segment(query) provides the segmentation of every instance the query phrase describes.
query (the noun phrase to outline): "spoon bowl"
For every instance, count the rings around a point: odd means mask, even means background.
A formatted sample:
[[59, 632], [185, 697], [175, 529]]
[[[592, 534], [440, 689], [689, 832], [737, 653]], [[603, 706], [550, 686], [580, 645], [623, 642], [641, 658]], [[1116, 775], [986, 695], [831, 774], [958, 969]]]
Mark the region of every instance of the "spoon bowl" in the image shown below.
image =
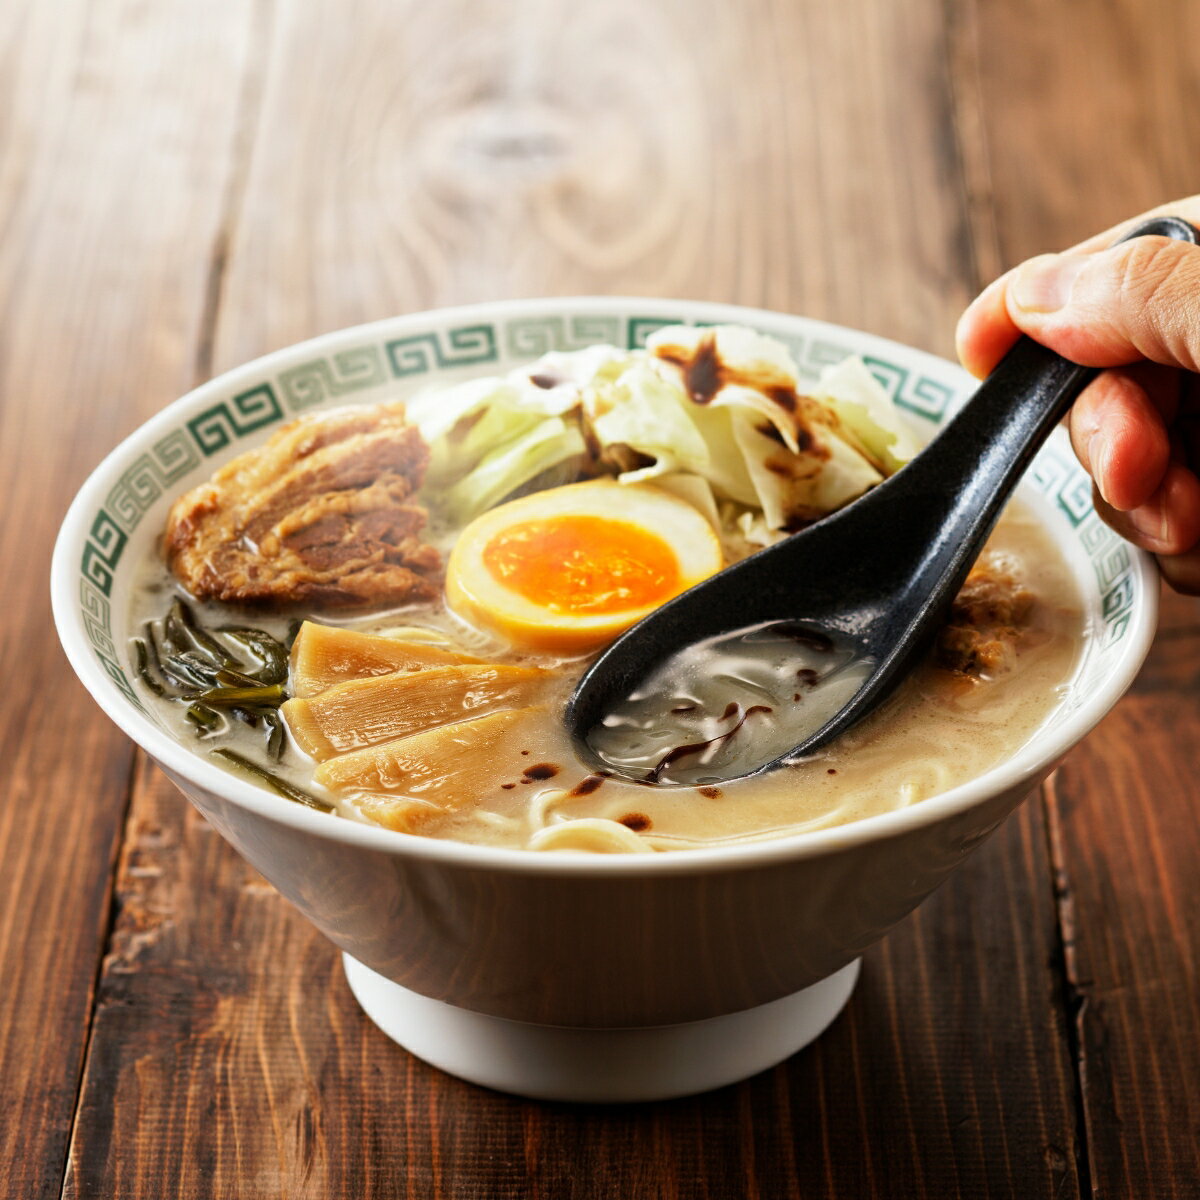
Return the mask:
[[[1080, 366], [1023, 336], [934, 441], [901, 470], [857, 500], [802, 531], [723, 570], [662, 606], [616, 639], [582, 677], [565, 710], [566, 726], [582, 754], [607, 769], [631, 773], [606, 752], [602, 758], [588, 739], [621, 702], [638, 692], [655, 668], [701, 642], [746, 629], [779, 623], [846, 649], [866, 666], [857, 688], [829, 719], [799, 731], [791, 748], [743, 775], [760, 773], [813, 754], [874, 711], [892, 693], [928, 647], [1016, 485], [1052, 429], [1098, 370]], [[1200, 236], [1188, 222], [1170, 216], [1144, 222], [1124, 237], [1161, 236], [1197, 244]]]

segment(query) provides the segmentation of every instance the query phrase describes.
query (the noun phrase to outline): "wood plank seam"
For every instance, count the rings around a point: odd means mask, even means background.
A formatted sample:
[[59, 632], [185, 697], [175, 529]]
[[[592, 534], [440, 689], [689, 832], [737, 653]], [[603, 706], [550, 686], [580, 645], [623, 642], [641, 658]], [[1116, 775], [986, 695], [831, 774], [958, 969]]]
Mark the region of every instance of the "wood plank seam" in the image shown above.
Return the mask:
[[972, 276], [968, 282], [974, 291], [980, 290], [1003, 270], [999, 232], [995, 218], [995, 194], [990, 167], [990, 157], [981, 86], [976, 5], [961, 3], [957, 0], [942, 0], [946, 34], [951, 122], [954, 133], [967, 235], [966, 253]]
[[[554, 1191], [554, 1178], [575, 1180], [563, 1191], [592, 1186], [604, 1188], [603, 1176], [598, 1175], [593, 1181], [587, 1170], [589, 1153], [595, 1155], [595, 1145], [606, 1148], [625, 1148], [617, 1134], [601, 1131], [599, 1143], [586, 1143], [582, 1131], [600, 1128], [600, 1121], [581, 1122], [577, 1125], [557, 1113], [544, 1114], [539, 1110], [518, 1107], [505, 1100], [464, 1091], [466, 1085], [456, 1087], [432, 1076], [419, 1065], [408, 1064], [403, 1078], [406, 1118], [411, 1107], [411, 1118], [401, 1123], [399, 1140], [406, 1148], [401, 1169], [410, 1194], [419, 1195], [423, 1180], [430, 1182], [439, 1195], [445, 1192], [480, 1194], [490, 1181], [495, 1188], [495, 1172], [513, 1188], [521, 1186], [515, 1177], [516, 1167], [504, 1170], [492, 1163], [502, 1161], [504, 1151], [511, 1151], [513, 1143], [506, 1139], [511, 1132], [509, 1123], [516, 1123], [509, 1114], [517, 1112], [524, 1135], [526, 1169], [532, 1177], [526, 1186], [540, 1194], [543, 1190], [543, 1175], [549, 1182], [549, 1190]], [[248, 308], [251, 313], [262, 308], [263, 292], [269, 301], [279, 293], [279, 281], [271, 278], [271, 270], [261, 270], [254, 261], [249, 269], [239, 268], [239, 257], [245, 258], [245, 245], [259, 241], [266, 231], [254, 228], [254, 185], [245, 183], [246, 174], [268, 157], [271, 143], [270, 98], [285, 75], [282, 65], [292, 60], [285, 54], [272, 52], [280, 67], [279, 79], [266, 73], [271, 67], [253, 63], [238, 83], [237, 111], [232, 131], [223, 133], [227, 145], [235, 145], [234, 157], [245, 155], [239, 163], [225, 164], [225, 178], [217, 183], [221, 189], [216, 234], [213, 238], [205, 288], [205, 306], [197, 324], [200, 334], [192, 352], [197, 379], [208, 377], [215, 361], [227, 356], [233, 358], [249, 357], [235, 348], [234, 354], [217, 355], [213, 349], [218, 325], [226, 326], [225, 317], [230, 315], [229, 325], [239, 324], [246, 319]], [[998, 240], [994, 223], [990, 221], [992, 194], [987, 170], [989, 162], [982, 124], [977, 128], [972, 121], [980, 122], [985, 114], [981, 108], [982, 93], [972, 86], [979, 78], [975, 71], [964, 80], [962, 96], [942, 81], [937, 85], [939, 126], [948, 102], [953, 119], [950, 130], [942, 127], [939, 132], [942, 165], [938, 175], [955, 193], [955, 213], [966, 203], [967, 210], [965, 223], [956, 218], [953, 241], [947, 238], [948, 257], [965, 284], [972, 273], [975, 286], [981, 282], [980, 272], [987, 269], [989, 252], [995, 259]], [[803, 1154], [798, 1155], [804, 1112], [802, 1103], [794, 1105], [799, 1118], [795, 1131], [791, 1119], [780, 1122], [775, 1133], [768, 1134], [769, 1121], [762, 1121], [761, 1146], [752, 1139], [747, 1142], [730, 1134], [728, 1148], [741, 1147], [743, 1153], [735, 1159], [736, 1170], [696, 1155], [697, 1162], [687, 1164], [688, 1175], [681, 1184], [680, 1173], [683, 1169], [677, 1156], [686, 1153], [688, 1131], [694, 1129], [712, 1145], [720, 1149], [720, 1136], [725, 1130], [727, 1097], [709, 1101], [697, 1101], [690, 1107], [671, 1110], [671, 1119], [680, 1123], [673, 1125], [665, 1114], [655, 1119], [652, 1142], [655, 1153], [649, 1156], [653, 1162], [666, 1163], [669, 1173], [661, 1181], [665, 1194], [675, 1195], [686, 1188], [686, 1178], [700, 1181], [706, 1195], [731, 1194], [720, 1189], [710, 1191], [706, 1181], [711, 1178], [732, 1184], [740, 1170], [751, 1183], [761, 1181], [759, 1191], [770, 1188], [770, 1175], [779, 1171], [771, 1151], [787, 1156], [786, 1179], [795, 1181], [797, 1157], [805, 1170]], [[369, 1075], [368, 1064], [378, 1072], [381, 1044], [368, 1029], [363, 1038], [363, 1045], [371, 1051], [361, 1053], [355, 1079], [356, 1103], [361, 1096], [368, 1120], [363, 1121], [365, 1137], [359, 1147], [358, 1161], [353, 1164], [371, 1195], [387, 1194], [382, 1190], [395, 1185], [388, 1177], [389, 1159], [384, 1135], [389, 1127], [380, 1118], [379, 1110], [367, 1106], [366, 1100], [392, 1095]], [[1037, 988], [1044, 1008], [1056, 1014], [1065, 976], [1050, 963], [1043, 966], [1056, 940], [1062, 946], [1061, 920], [1057, 912], [1037, 922], [1039, 937], [1029, 961], [1037, 968]], [[310, 1149], [312, 1138], [306, 1133], [291, 1158], [285, 1138], [275, 1129], [271, 1150], [279, 1154], [280, 1171], [293, 1168], [300, 1174], [299, 1189], [319, 1188], [319, 1170], [337, 1171], [343, 1167], [331, 1157], [314, 1163], [316, 1152]], [[932, 1160], [920, 1139], [915, 1124], [907, 1127], [912, 1159], [911, 1175], [923, 1190], [928, 1186], [937, 1188], [938, 1171], [950, 1173], [960, 1184], [953, 1188], [955, 1194], [970, 1186], [970, 1180], [978, 1177], [966, 1173], [975, 1162], [963, 1162], [961, 1176], [959, 1164]], [[940, 34], [935, 49], [943, 47], [965, 56], [965, 65], [973, 71], [977, 65], [979, 32], [975, 24], [978, 14], [973, 5], [961, 18], [958, 26]], [[828, 1149], [820, 1164], [821, 1175], [831, 1195], [835, 1185], [835, 1166], [837, 1176], [856, 1180], [859, 1169], [853, 1162], [840, 1161]], [[962, 1115], [956, 1115], [947, 1144], [964, 1158], [965, 1134], [960, 1141], [959, 1130], [970, 1130], [979, 1120], [979, 1108], [973, 1105]], [[808, 1066], [802, 1063], [778, 1070], [775, 1079], [776, 1087], [782, 1087], [781, 1081], [792, 1080], [798, 1099], [805, 1097], [809, 1085]], [[762, 280], [773, 275], [769, 269], [762, 275], [750, 271], [751, 255], [747, 253], [738, 268], [745, 273], [738, 275], [734, 298], [739, 298], [737, 291], [769, 286]], [[265, 131], [260, 134], [256, 122], [242, 106], [254, 103], [255, 94], [247, 75], [260, 76], [259, 102], [265, 92], [267, 96]], [[290, 327], [266, 326], [273, 331], [261, 346], [253, 333], [245, 339], [252, 353], [290, 339]], [[1030, 888], [1036, 889], [1038, 908], [1053, 898], [1050, 891], [1043, 890], [1043, 876], [1053, 874], [1044, 863], [1039, 863], [1036, 870], [1031, 870]], [[323, 308], [319, 319], [298, 326], [301, 333], [311, 332], [310, 324], [345, 323], [335, 300], [332, 308]], [[1058, 1125], [1066, 1132], [1071, 1129], [1070, 1086], [1064, 1079], [1068, 1073], [1063, 1062], [1064, 1083], [1061, 1089], [1064, 1111]], [[353, 1032], [365, 1028], [360, 1014], [347, 1003], [345, 1008], [336, 1009], [338, 1015], [347, 1014], [345, 1029]], [[239, 1168], [254, 1166], [252, 1151], [256, 1143], [248, 1137], [245, 1151], [240, 1140], [236, 1148]], [[273, 19], [276, 12], [269, 0], [250, 0], [255, 18]], [[823, 1048], [819, 1046], [812, 1051], [817, 1061], [838, 1062], [831, 1042]], [[1046, 814], [1040, 811], [1036, 819], [1030, 813], [1031, 840], [1036, 843], [1039, 836], [1048, 836], [1045, 828], [1039, 835], [1034, 821], [1046, 822]], [[937, 218], [923, 200], [920, 224], [932, 228]], [[836, 1066], [831, 1069], [831, 1085], [828, 1090], [835, 1100], [841, 1082]], [[1055, 1032], [1055, 1059], [1061, 1044], [1069, 1056], [1073, 1056], [1065, 1035]], [[887, 1162], [884, 1157], [869, 1157], [863, 1169], [870, 1179], [876, 1163]], [[816, 1085], [823, 1106], [826, 1096], [826, 1077], [820, 1073]], [[126, 1134], [126, 1146], [115, 1143], [116, 1149], [123, 1151], [127, 1162], [131, 1150], [136, 1150]], [[946, 20], [955, 15], [951, 0], [938, 0], [938, 5], [948, 12]], [[223, 1160], [218, 1156], [203, 1161], [200, 1166], [221, 1168]], [[934, 995], [938, 984], [937, 979], [928, 980], [922, 995]], [[934, 961], [937, 945], [923, 951], [921, 962]], [[298, 250], [298, 256], [312, 252], [302, 243], [291, 251], [284, 245], [287, 257]], [[635, 1178], [647, 1179], [650, 1168], [635, 1165]], [[694, 1126], [687, 1126], [678, 1112], [701, 1115], [694, 1118]], [[973, 190], [969, 181], [984, 179], [988, 185], [985, 190]], [[518, 279], [522, 278], [517, 268], [505, 268], [506, 272], [496, 277], [506, 280], [515, 272]], [[475, 1141], [462, 1130], [490, 1130], [486, 1136], [474, 1135]], [[399, 68], [389, 63], [389, 73], [403, 74], [404, 61], [400, 59]], [[127, 816], [124, 843], [134, 840], [129, 830], [131, 817]], [[104, 1038], [102, 1029], [99, 1034], [89, 1034], [89, 1039], [102, 1045]], [[306, 1033], [315, 1043], [325, 1036], [322, 1031]], [[629, 1126], [617, 1125], [609, 1127], [620, 1132], [635, 1127], [632, 1121]], [[356, 297], [347, 308], [352, 315], [358, 313]], [[269, 1049], [272, 1044], [268, 1034], [263, 1034], [262, 1047]], [[346, 294], [357, 296], [358, 284], [355, 280]], [[260, 45], [275, 44], [277, 37], [258, 41]], [[237, 277], [243, 275], [240, 306]], [[254, 1186], [243, 1177], [239, 1185], [243, 1189]], [[710, 281], [720, 277], [717, 273], [699, 277]], [[908, 967], [899, 962], [895, 971], [902, 974]], [[186, 1184], [176, 1179], [178, 1190], [183, 1194]], [[755, 1105], [745, 1105], [751, 1117], [755, 1115]], [[919, 929], [914, 941], [920, 946], [923, 940]], [[217, 1143], [220, 1150], [221, 1126], [217, 1126]], [[166, 790], [169, 786], [159, 778], [156, 784]], [[345, 993], [339, 989], [335, 995], [345, 1002]], [[333, 1035], [339, 1044], [343, 1030], [339, 1030]], [[1019, 918], [1021, 906], [1013, 904], [1012, 908]], [[306, 1064], [302, 1075], [307, 1079], [311, 1072]], [[469, 50], [472, 44], [464, 37], [464, 49]], [[855, 1042], [855, 1062], [861, 1053]], [[202, 248], [198, 267], [204, 268]], [[182, 808], [182, 801], [172, 795], [172, 799]], [[335, 1189], [325, 1194], [347, 1194]], [[746, 1087], [764, 1089], [762, 1083]], [[208, 1078], [197, 1069], [197, 1078]], [[823, 176], [818, 172], [816, 178], [818, 186]], [[448, 296], [455, 296], [453, 288], [448, 288]], [[1029, 1087], [1028, 1079], [1020, 1081], [1021, 1085]], [[975, 931], [968, 930], [968, 935], [974, 940]], [[353, 1128], [352, 1123], [347, 1119], [345, 1128]], [[113, 936], [111, 932], [105, 942], [111, 943]], [[422, 1155], [427, 1159], [429, 1165], [422, 1164]], [[333, 975], [341, 989], [340, 977]], [[193, 1169], [197, 1163], [189, 1162], [187, 1166]], [[162, 1113], [166, 1103], [155, 1111]], [[753, 211], [748, 203], [744, 212]], [[950, 973], [951, 983], [958, 977]], [[121, 911], [112, 914], [114, 921]], [[855, 1041], [852, 1032], [846, 1036]], [[538, 22], [543, 29], [548, 23]], [[290, 15], [282, 24], [290, 23]], [[874, 1115], [867, 1111], [865, 1119]], [[897, 1170], [894, 1178], [902, 1177]], [[248, 227], [239, 235], [243, 225]], [[391, 1061], [400, 1061], [393, 1055]], [[308, 1114], [303, 1108], [300, 1115]]]
[[1058, 822], [1057, 771], [1044, 783], [1038, 799], [1052, 872], [1051, 879], [1058, 937], [1057, 951], [1050, 967], [1058, 979], [1067, 1046], [1072, 1068], [1076, 1129], [1075, 1160], [1080, 1195], [1093, 1196], [1092, 1169], [1086, 1098], [1086, 1067], [1082, 1026], [1087, 1012], [1087, 990], [1078, 976], [1075, 946], [1075, 911], [1068, 870]]
[[[212, 376], [213, 352], [228, 257], [246, 188], [246, 180], [262, 113], [267, 62], [256, 57], [243, 75], [229, 157], [230, 163], [205, 278], [205, 295], [198, 323], [193, 364], [193, 384], [198, 386]], [[137, 843], [132, 828], [134, 791], [148, 759], [142, 748], [134, 746], [130, 757], [122, 811], [114, 839], [114, 851], [109, 860], [106, 893], [107, 910], [91, 985], [71, 1118], [59, 1178], [59, 1200], [66, 1200], [70, 1179], [70, 1165], [79, 1129], [80, 1111], [93, 1050], [93, 1042], [104, 975], [116, 952], [114, 937], [122, 907], [118, 884], [123, 856]], [[257, 44], [269, 46], [273, 12], [271, 0], [255, 0], [252, 16]]]
[[[968, 233], [967, 256], [973, 276], [969, 282], [976, 292], [1002, 273], [1005, 267], [995, 210], [996, 196], [992, 177], [979, 60], [978, 8], [943, 0], [948, 59], [955, 67], [950, 71], [951, 111]], [[1074, 1162], [1079, 1195], [1093, 1196], [1092, 1167], [1088, 1134], [1081, 1024], [1088, 1000], [1076, 973], [1074, 955], [1074, 915], [1065, 862], [1055, 826], [1054, 800], [1056, 776], [1052, 774], [1037, 794], [1039, 817], [1046, 840], [1055, 917], [1056, 951], [1047, 966], [1056, 987], [1071, 1074], [1071, 1102], [1075, 1121]]]
[[[992, 179], [979, 66], [979, 33], [976, 7], [943, 0], [944, 13], [951, 94], [951, 115], [967, 230], [966, 256], [972, 276], [968, 283], [977, 292], [1004, 270], [999, 230], [995, 215], [995, 192]], [[1056, 951], [1048, 967], [1057, 990], [1067, 1053], [1071, 1067], [1072, 1105], [1075, 1121], [1074, 1155], [1077, 1187], [1081, 1196], [1093, 1195], [1084, 1087], [1081, 1032], [1079, 1024], [1087, 1001], [1074, 972], [1071, 898], [1052, 811], [1055, 781], [1053, 773], [1038, 794], [1039, 816], [1046, 839], [1055, 916]]]
[[[205, 286], [205, 296], [198, 329], [194, 362], [194, 381], [197, 386], [212, 377], [216, 335], [230, 253], [240, 219], [250, 167], [262, 120], [266, 79], [269, 63], [269, 57], [253, 57], [243, 77], [237, 103], [237, 114], [230, 151], [230, 166], [222, 199], [220, 218], [213, 240]], [[254, 44], [271, 47], [274, 12], [272, 0], [254, 0], [251, 18]]]
[[121, 818], [116, 824], [107, 868], [108, 874], [101, 936], [97, 940], [98, 949], [91, 982], [82, 1039], [82, 1051], [79, 1057], [68, 1137], [64, 1138], [62, 1160], [59, 1172], [59, 1200], [65, 1200], [69, 1166], [75, 1143], [75, 1137], [93, 1045], [93, 1038], [103, 977], [113, 951], [113, 935], [120, 913], [120, 902], [117, 886], [120, 864], [129, 844], [128, 831], [132, 813], [133, 799], [143, 751], [137, 748], [129, 757], [129, 766], [125, 783]]

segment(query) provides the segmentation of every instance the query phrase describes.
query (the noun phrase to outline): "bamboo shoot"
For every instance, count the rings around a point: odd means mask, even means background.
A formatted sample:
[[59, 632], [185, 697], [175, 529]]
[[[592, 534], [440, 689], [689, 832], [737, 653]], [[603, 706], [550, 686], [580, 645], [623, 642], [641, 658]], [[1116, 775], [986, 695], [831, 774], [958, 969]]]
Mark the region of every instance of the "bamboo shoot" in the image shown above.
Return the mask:
[[438, 666], [480, 663], [481, 659], [457, 650], [449, 643], [376, 635], [305, 621], [295, 639], [291, 653], [292, 694], [303, 698], [316, 695], [337, 684], [351, 679], [375, 677], [399, 671], [416, 671]]
[[300, 749], [321, 762], [338, 755], [500, 709], [522, 707], [537, 699], [551, 673], [539, 668], [497, 665], [453, 665], [342, 682], [313, 697], [296, 697], [286, 702], [281, 710]]

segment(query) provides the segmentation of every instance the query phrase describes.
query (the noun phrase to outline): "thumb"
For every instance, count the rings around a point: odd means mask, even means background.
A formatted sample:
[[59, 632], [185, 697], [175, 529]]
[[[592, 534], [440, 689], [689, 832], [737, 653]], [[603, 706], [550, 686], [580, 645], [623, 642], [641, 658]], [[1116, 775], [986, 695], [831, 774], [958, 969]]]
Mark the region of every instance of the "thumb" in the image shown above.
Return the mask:
[[1005, 295], [1009, 315], [1022, 331], [1069, 359], [1086, 366], [1109, 367], [1145, 359], [1195, 372], [1200, 361], [1200, 247], [1161, 237], [1140, 237], [1093, 254], [1044, 255], [1027, 261], [1014, 273]]

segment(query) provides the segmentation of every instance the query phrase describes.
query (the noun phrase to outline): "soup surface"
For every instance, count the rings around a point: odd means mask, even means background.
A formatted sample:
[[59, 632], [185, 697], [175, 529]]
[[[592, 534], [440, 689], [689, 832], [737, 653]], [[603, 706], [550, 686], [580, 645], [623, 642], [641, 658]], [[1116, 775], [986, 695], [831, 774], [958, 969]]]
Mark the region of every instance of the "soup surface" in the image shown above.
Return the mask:
[[[751, 631], [718, 660], [709, 646], [614, 717], [611, 770], [581, 760], [562, 729], [560, 710], [595, 652], [644, 612], [728, 562], [859, 495], [902, 462], [903, 437], [871, 427], [865, 440], [836, 415], [810, 414], [792, 375], [784, 393], [777, 362], [732, 370], [720, 339], [664, 330], [650, 377], [627, 380], [647, 365], [609, 349], [550, 357], [526, 371], [517, 448], [496, 464], [497, 401], [425, 405], [426, 418], [410, 424], [402, 405], [381, 406], [389, 440], [361, 409], [283, 430], [256, 456], [243, 456], [174, 507], [165, 550], [146, 563], [131, 612], [136, 665], [164, 722], [182, 740], [303, 803], [422, 836], [543, 851], [649, 852], [742, 842], [833, 826], [918, 803], [1000, 764], [1037, 731], [1064, 696], [1084, 635], [1072, 572], [1032, 513], [1014, 504], [1002, 518], [936, 649], [885, 707], [813, 759], [737, 779], [797, 741], [796, 730], [852, 691], [855, 665], [778, 629]], [[689, 433], [668, 413], [670, 452], [654, 445], [644, 414], [665, 400], [653, 388], [679, 380], [673, 397], [700, 433], [741, 446], [741, 464], [694, 452], [695, 470], [679, 465]], [[614, 396], [630, 393], [642, 442], [615, 439], [595, 451]], [[754, 393], [748, 402], [713, 413], [723, 389]], [[475, 390], [511, 401], [512, 383]]]

